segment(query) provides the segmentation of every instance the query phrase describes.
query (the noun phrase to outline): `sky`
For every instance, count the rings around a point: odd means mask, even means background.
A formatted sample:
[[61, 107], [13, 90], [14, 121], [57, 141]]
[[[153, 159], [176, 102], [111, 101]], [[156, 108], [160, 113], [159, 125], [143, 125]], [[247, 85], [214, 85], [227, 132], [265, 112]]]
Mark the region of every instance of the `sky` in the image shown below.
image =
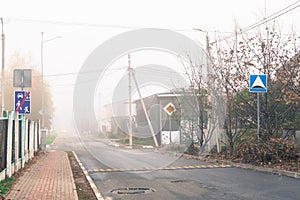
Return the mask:
[[[25, 1], [11, 0], [0, 0], [0, 17], [4, 18], [4, 32], [6, 36], [5, 56], [7, 64], [14, 52], [19, 51], [25, 56], [30, 56], [35, 66], [40, 67], [41, 37], [41, 32], [44, 32], [44, 40], [50, 40], [44, 43], [44, 75], [50, 85], [56, 110], [53, 128], [60, 129], [68, 128], [64, 121], [72, 117], [73, 92], [76, 76], [84, 62], [93, 50], [112, 37], [130, 30], [142, 28], [160, 28], [173, 30], [187, 36], [201, 44], [205, 44], [205, 33], [193, 30], [196, 28], [204, 30], [211, 34], [218, 32], [225, 36], [231, 34], [234, 29], [234, 23], [237, 22], [241, 28], [245, 28], [290, 5], [300, 5], [300, 1], [292, 0], [211, 0], [207, 1], [199, 0], [189, 0], [185, 1], [173, 0], [153, 0], [149, 1], [133, 0], [112, 0], [108, 1], [96, 0], [87, 0], [83, 1], [73, 0], [29, 0]], [[276, 18], [284, 33], [293, 30], [299, 35], [300, 25], [297, 21], [300, 17], [300, 6]], [[155, 63], [164, 62], [161, 55], [143, 53], [133, 55], [132, 63], [137, 66], [151, 62], [156, 59]], [[126, 67], [127, 59], [121, 58], [116, 62], [115, 67]], [[107, 78], [107, 83], [113, 79]]]

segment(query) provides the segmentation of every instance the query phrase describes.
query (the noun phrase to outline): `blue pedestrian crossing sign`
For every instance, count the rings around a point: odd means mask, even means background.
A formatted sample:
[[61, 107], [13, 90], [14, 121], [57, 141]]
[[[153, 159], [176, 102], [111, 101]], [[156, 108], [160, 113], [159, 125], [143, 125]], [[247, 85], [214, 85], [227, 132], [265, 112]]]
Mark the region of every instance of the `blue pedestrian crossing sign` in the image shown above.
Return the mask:
[[30, 91], [15, 91], [15, 107], [15, 111], [19, 113], [20, 114], [30, 114], [30, 108], [31, 100], [30, 102], [31, 96], [31, 95]]
[[259, 75], [250, 75], [250, 84], [249, 84], [250, 86], [249, 91], [255, 93], [259, 93], [259, 92], [263, 93], [267, 92], [267, 75], [263, 74]]

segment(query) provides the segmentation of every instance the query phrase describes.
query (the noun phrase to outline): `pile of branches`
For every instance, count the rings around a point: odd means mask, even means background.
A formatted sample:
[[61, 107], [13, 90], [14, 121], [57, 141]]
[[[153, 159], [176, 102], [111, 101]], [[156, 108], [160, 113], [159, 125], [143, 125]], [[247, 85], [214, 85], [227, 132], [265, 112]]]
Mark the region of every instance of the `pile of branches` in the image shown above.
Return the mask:
[[287, 141], [281, 138], [271, 138], [268, 140], [259, 142], [256, 140], [251, 140], [246, 143], [242, 143], [237, 145], [232, 155], [234, 160], [238, 160], [244, 163], [249, 163], [257, 165], [264, 165], [290, 163], [299, 163], [300, 161], [299, 151], [299, 147], [295, 144]]

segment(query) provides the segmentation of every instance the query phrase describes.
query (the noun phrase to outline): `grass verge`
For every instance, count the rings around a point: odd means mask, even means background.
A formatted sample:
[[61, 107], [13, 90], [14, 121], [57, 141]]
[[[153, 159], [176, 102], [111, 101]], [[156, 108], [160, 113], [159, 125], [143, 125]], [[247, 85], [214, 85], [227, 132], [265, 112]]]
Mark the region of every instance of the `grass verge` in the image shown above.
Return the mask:
[[56, 135], [54, 134], [48, 134], [46, 137], [46, 145], [51, 145], [55, 139], [56, 137]]
[[91, 187], [84, 174], [73, 153], [70, 151], [67, 152], [73, 175], [76, 187], [76, 189], [78, 197], [79, 200], [97, 200], [97, 199], [92, 188]]
[[14, 177], [10, 177], [12, 178], [6, 178], [6, 179], [1, 181], [0, 184], [0, 195], [4, 195], [8, 193], [11, 188], [13, 184], [16, 180], [16, 178]]
[[[149, 145], [153, 146], [155, 145], [152, 137], [150, 138], [139, 138], [133, 137], [133, 144], [136, 145]], [[126, 139], [122, 139], [121, 142], [123, 144], [129, 144], [129, 140], [127, 137]]]

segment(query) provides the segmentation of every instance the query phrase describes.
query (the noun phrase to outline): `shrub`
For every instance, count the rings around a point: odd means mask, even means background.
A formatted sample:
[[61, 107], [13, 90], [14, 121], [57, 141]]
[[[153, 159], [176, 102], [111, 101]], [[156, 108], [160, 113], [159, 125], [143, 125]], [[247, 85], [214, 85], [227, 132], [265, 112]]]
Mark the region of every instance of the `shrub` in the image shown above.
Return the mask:
[[237, 146], [234, 151], [233, 154], [234, 159], [238, 159], [245, 163], [251, 163], [261, 165], [271, 164], [275, 164], [285, 162], [298, 161], [299, 157], [299, 150], [296, 144], [292, 144], [280, 138], [272, 138], [264, 142], [259, 143], [255, 140], [251, 140], [246, 143], [242, 143]]

